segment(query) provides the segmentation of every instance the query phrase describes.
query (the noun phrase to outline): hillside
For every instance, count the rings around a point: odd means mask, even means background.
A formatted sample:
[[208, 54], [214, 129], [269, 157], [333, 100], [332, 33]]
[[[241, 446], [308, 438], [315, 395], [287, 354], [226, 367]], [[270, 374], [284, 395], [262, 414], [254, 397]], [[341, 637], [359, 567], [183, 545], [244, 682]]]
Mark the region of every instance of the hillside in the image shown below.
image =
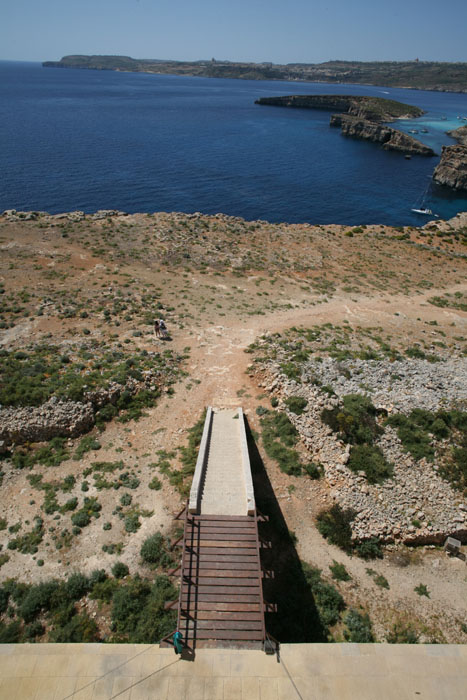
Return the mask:
[[335, 83], [346, 83], [454, 92], [467, 92], [467, 63], [422, 62], [418, 61], [398, 62], [377, 62], [333, 61], [317, 64], [284, 64], [219, 61], [214, 59], [190, 62], [149, 59], [134, 59], [126, 56], [68, 55], [57, 61], [43, 61], [43, 67], [80, 68], [99, 70], [116, 70], [223, 78], [258, 80], [284, 80]]
[[[155, 641], [173, 628], [173, 618], [163, 605], [176, 594], [166, 575], [178, 557], [168, 549], [168, 538], [177, 536], [172, 518], [181, 508], [189, 488], [205, 406], [242, 406], [248, 418], [255, 469], [265, 485], [257, 495], [265, 512], [271, 513], [272, 537], [277, 541], [275, 597], [279, 610], [270, 631], [281, 640], [316, 641], [318, 628], [305, 630], [288, 600], [314, 599], [321, 638], [361, 642], [354, 621], [368, 629], [375, 640], [465, 642], [465, 561], [447, 557], [440, 545], [448, 532], [467, 540], [465, 449], [467, 365], [466, 217], [427, 224], [424, 229], [273, 224], [220, 215], [164, 213], [127, 215], [120, 212], [48, 214], [9, 211], [0, 216], [0, 440], [1, 454], [0, 567], [0, 636], [3, 641]], [[338, 547], [320, 523], [334, 505], [347, 512], [344, 539]], [[165, 318], [171, 339], [156, 339], [151, 326], [156, 318]], [[370, 476], [357, 461], [362, 444], [370, 450]], [[362, 440], [348, 428], [356, 417], [369, 431]], [[399, 430], [406, 426], [418, 439], [419, 453]], [[289, 564], [293, 559], [305, 584], [301, 592]]]

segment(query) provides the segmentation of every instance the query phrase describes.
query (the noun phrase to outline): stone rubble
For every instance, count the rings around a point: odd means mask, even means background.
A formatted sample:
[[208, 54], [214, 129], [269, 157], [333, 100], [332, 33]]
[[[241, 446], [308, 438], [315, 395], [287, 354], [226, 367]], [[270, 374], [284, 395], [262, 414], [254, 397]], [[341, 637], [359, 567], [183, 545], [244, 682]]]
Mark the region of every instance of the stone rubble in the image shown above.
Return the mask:
[[[279, 400], [278, 409], [285, 411], [294, 424], [311, 459], [323, 465], [326, 481], [331, 490], [331, 496], [341, 507], [353, 509], [356, 513], [352, 526], [354, 540], [359, 541], [375, 537], [386, 543], [401, 542], [408, 544], [442, 544], [448, 535], [467, 542], [467, 504], [461, 493], [455, 490], [436, 473], [440, 465], [422, 459], [418, 461], [404, 451], [395, 430], [388, 425], [377, 443], [388, 461], [394, 464], [394, 476], [380, 484], [368, 484], [363, 472], [356, 474], [346, 466], [349, 457], [350, 445], [344, 444], [321, 419], [321, 410], [339, 405], [341, 396], [352, 393], [369, 394], [374, 405], [389, 412], [409, 412], [415, 408], [422, 407], [433, 411], [454, 405], [463, 405], [467, 399], [467, 358], [453, 358], [444, 362], [430, 363], [425, 360], [402, 360], [393, 362], [353, 360], [339, 361], [324, 356], [321, 362], [310, 362], [303, 366], [302, 384], [283, 376], [274, 363], [269, 362], [260, 370], [263, 377], [262, 386]], [[299, 416], [287, 410], [285, 399], [291, 396], [300, 396], [308, 400], [308, 404], [303, 414]], [[331, 386], [337, 396], [330, 396], [310, 381], [318, 379], [321, 384]]]

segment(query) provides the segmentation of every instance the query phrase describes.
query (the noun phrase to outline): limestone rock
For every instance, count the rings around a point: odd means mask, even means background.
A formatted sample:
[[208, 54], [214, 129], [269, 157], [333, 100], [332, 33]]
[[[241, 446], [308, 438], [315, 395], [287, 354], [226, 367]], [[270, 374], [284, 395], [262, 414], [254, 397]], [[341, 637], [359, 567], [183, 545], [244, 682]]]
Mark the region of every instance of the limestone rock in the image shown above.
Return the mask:
[[435, 169], [433, 175], [433, 180], [438, 184], [447, 186], [459, 191], [467, 191], [467, 146], [458, 144], [451, 146], [443, 146], [442, 149], [441, 161]]

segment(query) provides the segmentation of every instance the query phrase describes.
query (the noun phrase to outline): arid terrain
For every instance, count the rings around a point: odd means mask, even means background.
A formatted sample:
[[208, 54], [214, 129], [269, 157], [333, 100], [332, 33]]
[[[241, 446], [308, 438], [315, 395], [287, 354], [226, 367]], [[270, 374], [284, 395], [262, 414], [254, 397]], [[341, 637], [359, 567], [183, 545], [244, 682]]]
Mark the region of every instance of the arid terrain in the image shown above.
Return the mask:
[[[89, 582], [76, 597], [65, 624], [78, 614], [92, 621], [92, 630], [70, 640], [135, 640], [115, 616], [115, 589], [159, 576], [171, 566], [162, 558], [141, 556], [142, 543], [160, 531], [164, 549], [189, 488], [194, 446], [190, 429], [202, 419], [205, 406], [243, 407], [255, 443], [300, 561], [321, 570], [320, 582], [342, 595], [338, 613], [323, 622], [329, 639], [356, 641], [346, 620], [350, 609], [370, 618], [374, 640], [467, 643], [467, 569], [465, 559], [448, 556], [441, 547], [447, 533], [467, 540], [465, 413], [467, 409], [467, 215], [417, 228], [320, 226], [248, 222], [234, 217], [173, 214], [73, 213], [55, 216], [9, 212], [0, 217], [0, 429], [1, 433], [0, 584], [10, 580], [3, 608], [0, 594], [0, 622], [13, 635], [2, 640], [68, 641], [53, 634], [61, 626], [49, 600], [36, 605], [38, 618], [21, 613], [25, 598], [17, 583], [33, 585], [79, 572], [92, 579], [92, 573], [122, 562], [130, 571], [114, 575], [106, 593], [96, 593]], [[373, 479], [348, 467], [357, 438], [336, 433], [321, 421], [321, 410], [336, 408], [347, 394], [366, 396], [375, 406], [374, 443], [394, 470]], [[282, 413], [297, 432], [292, 444], [301, 466], [283, 470], [262, 439], [267, 417]], [[316, 517], [334, 504], [358, 510], [349, 546], [341, 548], [321, 536]], [[417, 456], [404, 444], [392, 415], [409, 415], [414, 408], [426, 410], [444, 425], [420, 428], [425, 453]], [[414, 504], [394, 513], [401, 520], [388, 525], [380, 520], [395, 499], [384, 488], [405, 494]], [[364, 559], [354, 547], [371, 536], [380, 542], [382, 558]], [[152, 322], [165, 319], [170, 339], [155, 338]], [[377, 392], [382, 376], [397, 365], [383, 399]], [[435, 483], [434, 500], [418, 503], [419, 492], [426, 494]], [[330, 571], [334, 561], [344, 565], [347, 576]], [[303, 465], [314, 463], [319, 471], [310, 476]], [[300, 411], [288, 399], [303, 399]], [[43, 627], [33, 631], [33, 618]], [[66, 412], [77, 416], [67, 424]]]

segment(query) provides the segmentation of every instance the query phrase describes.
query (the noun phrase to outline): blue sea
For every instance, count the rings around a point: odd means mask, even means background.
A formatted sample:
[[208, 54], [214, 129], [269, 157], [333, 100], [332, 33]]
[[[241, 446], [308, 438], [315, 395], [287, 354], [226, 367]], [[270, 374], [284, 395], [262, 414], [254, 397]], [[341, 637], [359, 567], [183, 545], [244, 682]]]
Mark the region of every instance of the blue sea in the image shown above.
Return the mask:
[[410, 211], [428, 189], [426, 205], [445, 219], [467, 209], [467, 199], [430, 185], [430, 177], [439, 158], [412, 157], [409, 161], [399, 154], [383, 151], [378, 145], [344, 138], [337, 129], [330, 129], [328, 112], [267, 107], [253, 104], [261, 96], [331, 93], [373, 95], [420, 106], [427, 113], [419, 120], [397, 123], [402, 130], [428, 129], [416, 136], [440, 154], [442, 145], [455, 143], [445, 132], [467, 123], [456, 118], [467, 115], [467, 95], [351, 85], [230, 80], [82, 70], [47, 69], [36, 63], [0, 62], [0, 161], [1, 165], [0, 208], [59, 212], [79, 209], [89, 213], [101, 209], [117, 209], [128, 212], [172, 211], [214, 213], [221, 212], [250, 219], [291, 222], [362, 224], [420, 225], [426, 220]]

